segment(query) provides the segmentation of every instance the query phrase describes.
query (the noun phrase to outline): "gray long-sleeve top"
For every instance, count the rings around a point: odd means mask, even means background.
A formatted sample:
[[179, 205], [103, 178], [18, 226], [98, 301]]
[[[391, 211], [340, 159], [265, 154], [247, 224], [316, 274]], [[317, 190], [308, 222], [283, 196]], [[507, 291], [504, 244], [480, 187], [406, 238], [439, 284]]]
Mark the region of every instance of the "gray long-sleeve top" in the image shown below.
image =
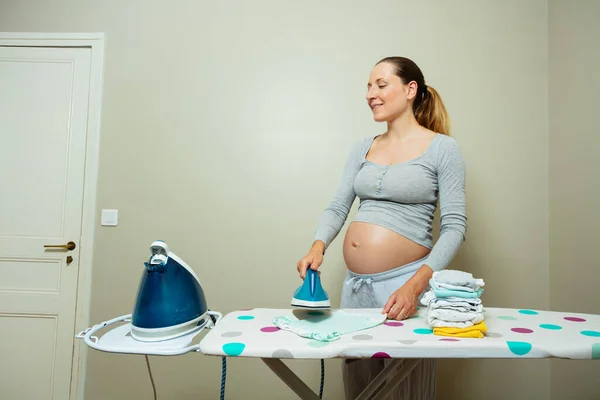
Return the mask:
[[[387, 228], [409, 239], [430, 249], [426, 264], [436, 272], [446, 268], [459, 249], [466, 237], [467, 224], [465, 192], [465, 165], [458, 145], [454, 139], [442, 134], [437, 134], [425, 152], [420, 156], [409, 161], [392, 165], [382, 165], [366, 160], [366, 155], [375, 137], [367, 137], [355, 144], [347, 160], [337, 192], [319, 220], [315, 234], [315, 240], [322, 240], [327, 248], [339, 233], [347, 218], [356, 196], [360, 199], [360, 205], [354, 221], [373, 223]], [[438, 201], [440, 208], [440, 236], [433, 247], [432, 224]]]

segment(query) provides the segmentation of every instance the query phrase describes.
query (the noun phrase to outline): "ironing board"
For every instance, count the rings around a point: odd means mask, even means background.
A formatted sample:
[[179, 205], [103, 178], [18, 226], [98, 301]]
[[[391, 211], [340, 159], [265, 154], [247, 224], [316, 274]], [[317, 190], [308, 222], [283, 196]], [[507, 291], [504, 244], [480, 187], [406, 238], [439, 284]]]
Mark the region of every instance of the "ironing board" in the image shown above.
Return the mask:
[[[374, 328], [343, 336], [338, 340], [330, 342], [318, 342], [275, 327], [272, 320], [279, 316], [293, 316], [292, 309], [270, 309], [260, 308], [235, 311], [228, 314], [199, 342], [199, 351], [204, 355], [259, 358], [302, 399], [309, 400], [319, 399], [318, 395], [284, 364], [280, 359], [375, 358], [389, 358], [393, 359], [387, 366], [355, 400], [367, 399], [389, 378], [389, 382], [379, 391], [374, 399], [385, 399], [423, 358], [539, 358], [600, 359], [600, 315], [521, 309], [497, 308], [486, 308], [484, 312], [485, 322], [488, 328], [487, 336], [481, 339], [445, 337], [434, 335], [426, 319], [427, 308], [421, 307], [416, 315], [405, 321], [388, 321]], [[315, 315], [321, 311], [314, 311]]]

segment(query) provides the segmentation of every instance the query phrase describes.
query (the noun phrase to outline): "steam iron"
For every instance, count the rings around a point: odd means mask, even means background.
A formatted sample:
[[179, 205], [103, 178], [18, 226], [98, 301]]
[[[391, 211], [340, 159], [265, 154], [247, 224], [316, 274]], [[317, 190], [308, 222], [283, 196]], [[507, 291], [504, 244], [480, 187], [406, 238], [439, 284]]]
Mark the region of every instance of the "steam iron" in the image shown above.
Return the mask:
[[176, 338], [203, 329], [208, 322], [210, 317], [205, 296], [197, 275], [186, 263], [170, 250], [164, 241], [156, 241], [151, 244], [151, 252], [149, 260], [144, 263], [145, 269], [141, 279], [134, 308], [131, 319], [131, 335], [134, 339], [145, 342], [156, 342]]
[[322, 286], [318, 272], [308, 268], [303, 283], [294, 293], [291, 303], [293, 307], [308, 309], [331, 309], [331, 304], [329, 298]]

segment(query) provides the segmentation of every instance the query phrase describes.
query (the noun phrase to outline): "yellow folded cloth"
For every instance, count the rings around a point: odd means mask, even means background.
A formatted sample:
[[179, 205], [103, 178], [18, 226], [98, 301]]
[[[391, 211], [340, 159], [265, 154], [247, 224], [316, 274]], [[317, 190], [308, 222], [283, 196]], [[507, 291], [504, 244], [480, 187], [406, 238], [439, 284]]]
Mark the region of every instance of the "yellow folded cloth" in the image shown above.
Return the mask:
[[460, 337], [471, 338], [483, 338], [487, 331], [487, 327], [484, 321], [478, 323], [466, 328], [440, 327], [436, 327], [432, 330], [434, 334], [440, 336]]

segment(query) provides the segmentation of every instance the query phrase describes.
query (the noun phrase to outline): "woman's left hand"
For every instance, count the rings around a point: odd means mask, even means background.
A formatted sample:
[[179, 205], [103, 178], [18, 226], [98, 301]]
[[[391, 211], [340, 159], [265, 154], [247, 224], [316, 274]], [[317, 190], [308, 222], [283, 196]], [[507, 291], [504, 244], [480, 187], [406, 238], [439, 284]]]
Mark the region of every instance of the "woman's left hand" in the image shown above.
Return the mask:
[[415, 287], [411, 284], [407, 282], [390, 296], [383, 309], [382, 313], [387, 314], [387, 318], [390, 319], [403, 320], [411, 317], [416, 314], [418, 305], [418, 293]]

